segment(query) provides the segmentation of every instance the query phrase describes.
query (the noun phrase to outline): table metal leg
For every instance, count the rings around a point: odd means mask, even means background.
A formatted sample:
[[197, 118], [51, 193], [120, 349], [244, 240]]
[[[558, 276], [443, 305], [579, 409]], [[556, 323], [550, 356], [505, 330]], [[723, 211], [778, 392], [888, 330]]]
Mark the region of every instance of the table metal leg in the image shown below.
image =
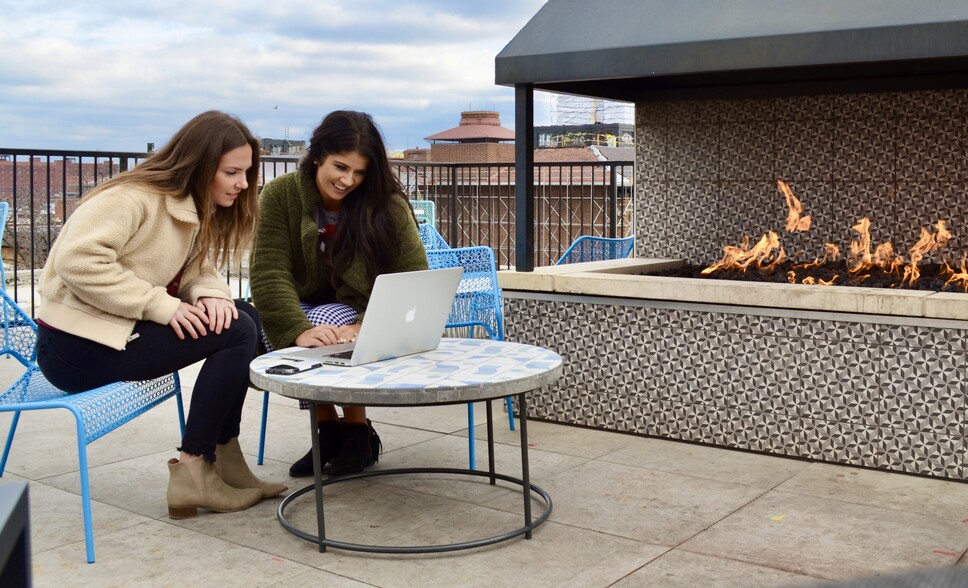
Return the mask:
[[531, 490], [528, 455], [527, 420], [526, 393], [518, 393], [519, 409], [518, 417], [519, 421], [522, 471], [522, 481], [524, 501], [524, 526], [528, 529], [525, 535], [525, 539], [532, 539], [531, 525], [532, 521], [531, 502]]
[[318, 548], [320, 553], [326, 552], [325, 537], [325, 524], [323, 502], [322, 464], [320, 464], [321, 450], [318, 431], [317, 412], [317, 402], [309, 402], [309, 408], [311, 427], [312, 448], [316, 503]]
[[496, 485], [495, 466], [493, 432], [493, 419], [492, 404], [490, 400], [485, 402], [486, 408], [486, 419], [488, 462], [488, 470], [490, 477], [490, 485]]
[[[491, 406], [488, 402], [488, 424], [489, 472], [448, 468], [410, 468], [367, 471], [323, 480], [319, 459], [320, 449], [315, 412], [318, 403], [310, 401], [311, 430], [313, 439], [314, 483], [296, 490], [281, 501], [277, 511], [277, 517], [285, 529], [296, 536], [317, 545], [320, 552], [326, 552], [327, 547], [355, 551], [389, 554], [418, 553], [440, 553], [482, 547], [524, 535], [526, 539], [532, 539], [532, 530], [549, 518], [553, 508], [552, 498], [542, 489], [530, 483], [527, 430], [527, 410], [524, 392], [518, 395], [522, 469], [522, 479], [495, 472], [493, 445], [493, 427]], [[389, 546], [358, 544], [326, 538], [325, 531], [323, 501], [323, 487], [329, 484], [346, 482], [367, 478], [410, 474], [455, 475], [487, 478], [492, 486], [499, 480], [521, 486], [524, 499], [524, 525], [520, 528], [489, 537], [450, 544], [411, 546]], [[285, 510], [297, 497], [315, 490], [317, 518], [317, 534], [313, 535], [297, 528], [285, 517]], [[536, 519], [532, 517], [532, 492], [546, 505]]]
[[474, 403], [468, 403], [468, 437], [469, 469], [473, 470], [476, 469], [476, 448], [474, 432], [475, 431], [474, 416]]

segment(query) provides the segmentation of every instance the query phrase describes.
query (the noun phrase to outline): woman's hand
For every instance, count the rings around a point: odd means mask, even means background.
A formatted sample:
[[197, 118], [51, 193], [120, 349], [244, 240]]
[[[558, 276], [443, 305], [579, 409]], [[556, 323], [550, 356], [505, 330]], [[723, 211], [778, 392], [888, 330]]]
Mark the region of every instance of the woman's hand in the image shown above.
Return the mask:
[[353, 324], [336, 327], [336, 333], [339, 343], [354, 342], [357, 338], [362, 324]]
[[212, 297], [202, 297], [197, 301], [196, 306], [206, 314], [208, 318], [207, 324], [216, 334], [220, 334], [223, 328], [226, 329], [230, 328], [232, 321], [238, 319], [238, 311], [233, 302], [227, 299]]
[[346, 341], [340, 341], [339, 329], [344, 328], [326, 324], [321, 324], [305, 331], [296, 338], [295, 344], [302, 347], [316, 347], [335, 344]]
[[209, 319], [203, 311], [195, 306], [182, 302], [169, 322], [169, 324], [174, 330], [179, 339], [185, 340], [184, 330], [195, 340], [207, 334], [205, 325], [209, 323]]

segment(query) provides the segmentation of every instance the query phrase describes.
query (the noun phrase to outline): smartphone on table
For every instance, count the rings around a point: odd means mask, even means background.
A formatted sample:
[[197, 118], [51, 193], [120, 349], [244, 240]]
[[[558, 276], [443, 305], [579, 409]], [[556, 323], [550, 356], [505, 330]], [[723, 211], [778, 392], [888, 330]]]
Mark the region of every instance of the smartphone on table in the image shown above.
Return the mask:
[[266, 374], [279, 375], [293, 375], [313, 369], [322, 367], [323, 363], [316, 363], [301, 369], [299, 367], [287, 364], [280, 364], [274, 365], [266, 369]]

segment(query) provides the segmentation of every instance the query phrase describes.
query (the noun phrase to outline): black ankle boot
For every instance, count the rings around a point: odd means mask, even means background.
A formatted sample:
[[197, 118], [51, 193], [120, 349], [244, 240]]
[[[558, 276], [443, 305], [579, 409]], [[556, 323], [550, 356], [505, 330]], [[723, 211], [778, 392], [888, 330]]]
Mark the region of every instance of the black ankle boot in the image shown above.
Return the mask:
[[[327, 420], [318, 422], [318, 432], [320, 447], [320, 462], [321, 470], [340, 453], [342, 438], [341, 426], [338, 420]], [[306, 454], [291, 466], [289, 472], [292, 477], [301, 477], [312, 476], [314, 472], [312, 454], [312, 447]]]
[[370, 467], [380, 460], [378, 459], [382, 453], [382, 442], [372, 425], [370, 419], [367, 419], [367, 424], [369, 428], [369, 436], [370, 458], [367, 460], [366, 467]]
[[342, 428], [342, 441], [339, 453], [331, 464], [330, 476], [338, 476], [358, 473], [375, 461], [371, 449], [370, 434], [372, 430], [370, 424], [350, 423], [343, 423]]

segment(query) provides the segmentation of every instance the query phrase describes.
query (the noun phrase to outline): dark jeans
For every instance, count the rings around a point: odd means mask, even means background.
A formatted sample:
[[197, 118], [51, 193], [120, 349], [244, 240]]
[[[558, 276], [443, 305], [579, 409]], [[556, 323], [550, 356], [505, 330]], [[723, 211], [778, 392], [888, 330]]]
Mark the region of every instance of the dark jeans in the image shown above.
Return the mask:
[[242, 409], [249, 382], [248, 365], [256, 355], [260, 318], [254, 307], [241, 300], [235, 300], [240, 317], [219, 335], [211, 332], [197, 339], [179, 339], [170, 326], [140, 320], [133, 331], [140, 336], [128, 343], [125, 350], [118, 351], [85, 338], [39, 326], [37, 362], [48, 381], [71, 394], [119, 381], [154, 379], [204, 360], [193, 389], [184, 437], [178, 449], [192, 455], [202, 455], [213, 462], [216, 443], [222, 444], [239, 435]]

